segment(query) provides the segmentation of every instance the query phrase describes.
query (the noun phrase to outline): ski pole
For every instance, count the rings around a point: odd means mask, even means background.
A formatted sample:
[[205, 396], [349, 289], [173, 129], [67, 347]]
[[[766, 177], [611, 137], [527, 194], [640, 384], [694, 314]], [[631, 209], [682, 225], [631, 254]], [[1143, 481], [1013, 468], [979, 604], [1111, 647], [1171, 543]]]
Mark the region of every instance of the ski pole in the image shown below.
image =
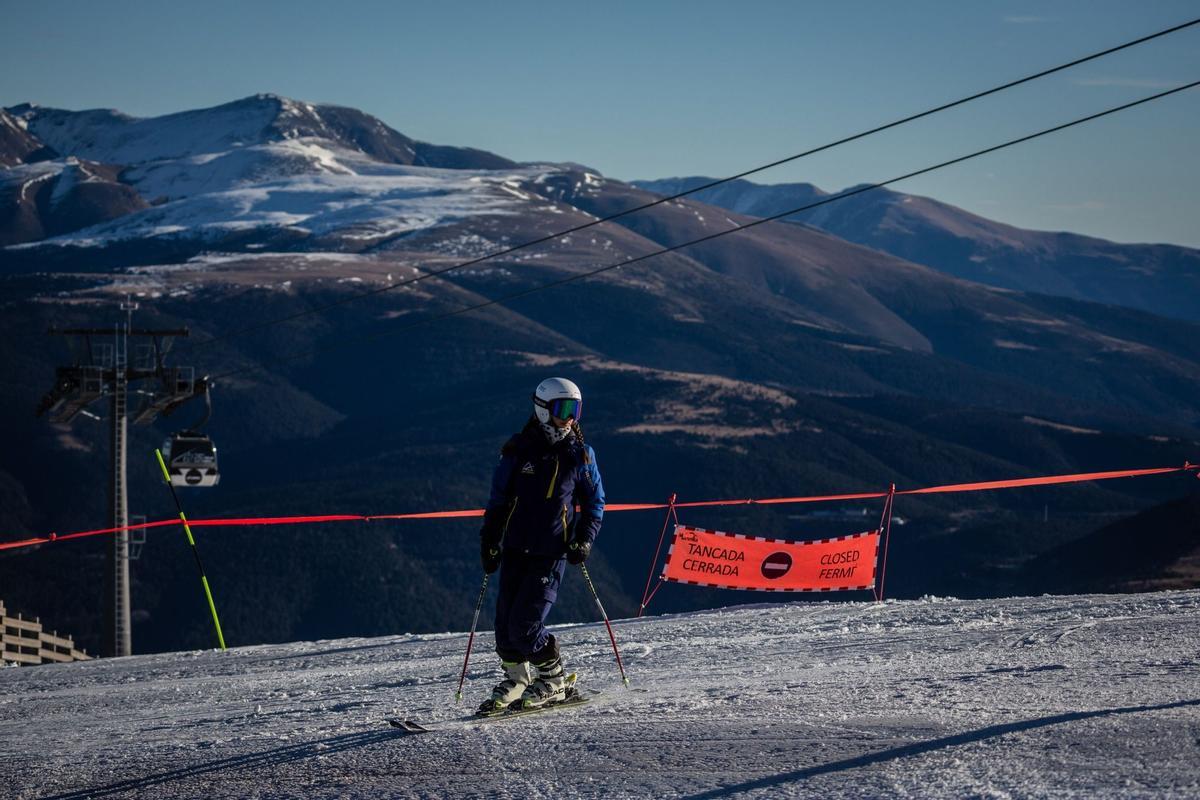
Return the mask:
[[155, 452], [165, 480], [175, 501], [183, 527], [195, 558], [196, 563], [199, 570], [203, 587], [213, 619], [219, 644], [222, 651], [227, 650], [213, 598], [194, 538], [175, 489], [171, 482], [169, 473], [160, 450], [156, 449]]
[[629, 687], [630, 681], [625, 672], [623, 666], [613, 631], [607, 615], [585, 565], [580, 563], [580, 568], [587, 583], [607, 628], [619, 669], [625, 686]]
[[462, 689], [468, 665], [478, 620], [489, 580], [490, 575], [485, 573], [477, 602], [475, 608], [465, 657], [463, 667], [455, 697], [456, 703], [460, 703], [462, 699]]

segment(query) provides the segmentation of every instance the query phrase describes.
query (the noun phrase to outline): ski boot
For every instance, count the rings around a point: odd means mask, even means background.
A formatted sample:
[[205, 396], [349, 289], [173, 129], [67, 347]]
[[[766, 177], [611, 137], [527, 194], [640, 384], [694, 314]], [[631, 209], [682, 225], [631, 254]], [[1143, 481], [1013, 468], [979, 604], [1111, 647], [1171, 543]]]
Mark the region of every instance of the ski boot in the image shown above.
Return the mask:
[[528, 662], [521, 662], [501, 661], [505, 677], [492, 691], [491, 696], [480, 705], [476, 713], [483, 716], [500, 713], [522, 698], [523, 693], [533, 680], [533, 672]]
[[524, 690], [517, 708], [526, 709], [538, 708], [550, 704], [562, 702], [567, 699], [569, 686], [568, 677], [565, 672], [560, 658], [556, 653], [552, 659], [536, 664], [537, 677]]

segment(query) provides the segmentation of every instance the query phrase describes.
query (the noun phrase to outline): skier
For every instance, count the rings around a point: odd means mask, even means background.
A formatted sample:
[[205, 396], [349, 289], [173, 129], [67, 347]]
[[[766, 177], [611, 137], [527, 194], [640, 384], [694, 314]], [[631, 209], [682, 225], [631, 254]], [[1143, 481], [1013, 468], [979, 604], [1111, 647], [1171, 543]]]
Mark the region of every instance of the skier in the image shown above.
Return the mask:
[[539, 383], [533, 396], [533, 413], [522, 430], [506, 442], [495, 470], [481, 533], [481, 561], [486, 574], [500, 569], [500, 587], [495, 619], [496, 648], [505, 676], [479, 708], [479, 713], [493, 713], [509, 707], [534, 708], [566, 699], [568, 687], [558, 643], [544, 623], [555, 601], [567, 564], [580, 565], [587, 559], [600, 527], [605, 505], [604, 492], [593, 449], [585, 443], [579, 424], [583, 400], [577, 384], [563, 378], [550, 378]]

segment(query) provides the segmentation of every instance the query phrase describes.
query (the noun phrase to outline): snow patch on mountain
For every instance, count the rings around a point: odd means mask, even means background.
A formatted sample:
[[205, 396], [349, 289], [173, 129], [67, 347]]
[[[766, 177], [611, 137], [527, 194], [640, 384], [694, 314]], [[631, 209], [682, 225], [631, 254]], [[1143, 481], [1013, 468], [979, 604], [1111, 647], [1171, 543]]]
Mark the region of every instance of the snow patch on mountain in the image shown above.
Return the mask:
[[97, 174], [85, 163], [73, 157], [68, 157], [64, 161], [58, 180], [55, 185], [51, 194], [50, 203], [55, 206], [64, 199], [82, 183], [89, 183], [102, 182], [103, 178]]
[[508, 172], [496, 174], [375, 164], [373, 174], [302, 173], [293, 177], [246, 184], [187, 196], [107, 223], [48, 240], [40, 244], [99, 246], [113, 241], [183, 235], [216, 239], [234, 232], [258, 229], [287, 229], [302, 235], [336, 234], [338, 239], [368, 243], [472, 217], [516, 214], [525, 206], [498, 189], [512, 177]]
[[61, 162], [38, 162], [33, 164], [22, 164], [7, 168], [0, 174], [0, 190], [9, 191], [15, 188], [14, 195], [17, 203], [30, 202], [36, 185], [43, 181], [55, 178], [62, 172], [65, 165]]
[[209, 153], [145, 163], [128, 169], [123, 175], [123, 179], [135, 186], [144, 197], [178, 199], [206, 193], [222, 191], [262, 181], [311, 174], [331, 174], [354, 175], [356, 170], [340, 162], [335, 151], [315, 140], [293, 140], [254, 146], [216, 153]]

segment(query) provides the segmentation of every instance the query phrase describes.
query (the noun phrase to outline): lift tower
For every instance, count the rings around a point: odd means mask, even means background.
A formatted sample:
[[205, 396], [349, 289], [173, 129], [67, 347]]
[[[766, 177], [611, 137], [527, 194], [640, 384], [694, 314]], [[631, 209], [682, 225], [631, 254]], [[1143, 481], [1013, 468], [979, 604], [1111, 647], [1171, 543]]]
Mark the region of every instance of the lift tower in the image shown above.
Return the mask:
[[[128, 300], [119, 306], [126, 320], [110, 328], [50, 329], [49, 334], [68, 336], [74, 354], [73, 365], [57, 367], [55, 385], [43, 398], [37, 410], [39, 416], [48, 411], [50, 422], [67, 423], [104, 395], [109, 397], [111, 447], [110, 480], [110, 527], [120, 529], [128, 527], [127, 468], [127, 433], [130, 384], [145, 380], [157, 381], [152, 392], [138, 391], [144, 398], [135, 416], [135, 423], [147, 424], [160, 414], [167, 414], [182, 403], [207, 391], [206, 379], [195, 380], [192, 367], [166, 367], [164, 362], [175, 337], [187, 337], [188, 329], [156, 330], [132, 328], [132, 315], [139, 305]], [[107, 615], [105, 633], [105, 654], [115, 656], [132, 655], [129, 568], [129, 531], [121, 530], [111, 538], [108, 567], [112, 601]], [[152, 340], [149, 344], [138, 345], [133, 366], [129, 362], [128, 343], [131, 338]]]

